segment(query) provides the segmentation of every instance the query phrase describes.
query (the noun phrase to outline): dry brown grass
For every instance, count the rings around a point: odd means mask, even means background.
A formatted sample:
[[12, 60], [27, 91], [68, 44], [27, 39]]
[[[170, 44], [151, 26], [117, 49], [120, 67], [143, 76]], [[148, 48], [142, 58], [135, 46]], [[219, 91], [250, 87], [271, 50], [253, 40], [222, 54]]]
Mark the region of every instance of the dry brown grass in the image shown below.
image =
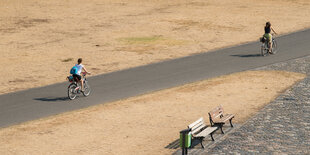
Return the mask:
[[[4, 74], [0, 82], [0, 94], [64, 81], [70, 69], [79, 57], [83, 57], [87, 68], [95, 75], [146, 64], [208, 51], [219, 48], [256, 40], [262, 35], [264, 23], [269, 20], [278, 32], [282, 34], [310, 27], [309, 17], [310, 2], [306, 0], [233, 0], [196, 0], [192, 1], [178, 0], [92, 0], [88, 1], [82, 0], [55, 0], [51, 1], [45, 0], [29, 0], [25, 1], [15, 0], [9, 1], [0, 1], [0, 66]], [[23, 80], [23, 82], [9, 82]], [[266, 10], [271, 12], [267, 15]]]

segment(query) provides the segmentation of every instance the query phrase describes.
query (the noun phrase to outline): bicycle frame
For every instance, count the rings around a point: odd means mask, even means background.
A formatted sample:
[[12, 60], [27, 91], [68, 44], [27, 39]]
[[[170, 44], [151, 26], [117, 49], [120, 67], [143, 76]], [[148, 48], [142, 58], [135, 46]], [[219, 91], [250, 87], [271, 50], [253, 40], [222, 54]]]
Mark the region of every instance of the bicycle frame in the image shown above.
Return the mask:
[[88, 96], [89, 95], [91, 90], [87, 80], [86, 78], [86, 74], [88, 73], [84, 72], [82, 74], [83, 84], [84, 82], [84, 88], [88, 91], [84, 92], [86, 91], [81, 91], [81, 86], [80, 81], [77, 80], [79, 79], [74, 79], [73, 76], [68, 76], [67, 78], [71, 84], [68, 87], [68, 95], [69, 99], [74, 100], [76, 96], [82, 92], [82, 93], [84, 96]]
[[[78, 80], [74, 79], [72, 75], [68, 76], [67, 78], [70, 83], [76, 83], [80, 81], [76, 81]], [[82, 72], [82, 76], [83, 82], [86, 78], [87, 73], [86, 72]], [[70, 78], [71, 77], [73, 78]]]
[[272, 46], [271, 53], [269, 53], [269, 47], [270, 49], [269, 44], [269, 43], [267, 39], [266, 38], [264, 42], [262, 42], [261, 49], [261, 55], [264, 56], [271, 54], [275, 54], [277, 51], [277, 44], [275, 38], [276, 37], [272, 37]]

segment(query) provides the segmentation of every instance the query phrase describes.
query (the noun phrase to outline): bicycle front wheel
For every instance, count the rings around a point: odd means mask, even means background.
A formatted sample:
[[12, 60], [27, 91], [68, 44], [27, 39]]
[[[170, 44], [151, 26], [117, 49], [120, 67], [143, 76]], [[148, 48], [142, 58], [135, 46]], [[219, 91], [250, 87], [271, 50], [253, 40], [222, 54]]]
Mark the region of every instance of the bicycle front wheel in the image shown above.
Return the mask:
[[277, 48], [277, 44], [276, 40], [273, 39], [273, 40], [272, 44], [273, 42], [272, 47], [272, 52], [273, 54], [277, 53], [278, 49]]
[[84, 96], [89, 96], [91, 91], [91, 89], [89, 85], [87, 80], [85, 80], [84, 83], [84, 92], [82, 92]]
[[77, 86], [75, 83], [71, 83], [68, 87], [68, 98], [71, 100], [75, 99], [77, 95], [77, 94], [76, 90]]

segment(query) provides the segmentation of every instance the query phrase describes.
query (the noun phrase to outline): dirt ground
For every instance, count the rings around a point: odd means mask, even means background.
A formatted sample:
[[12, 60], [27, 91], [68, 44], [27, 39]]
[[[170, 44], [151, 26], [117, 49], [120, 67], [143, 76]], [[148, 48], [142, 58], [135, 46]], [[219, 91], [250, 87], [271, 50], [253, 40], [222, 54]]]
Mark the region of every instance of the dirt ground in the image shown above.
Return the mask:
[[[70, 69], [79, 57], [84, 58], [84, 65], [95, 75], [119, 70], [160, 61], [181, 57], [256, 40], [263, 34], [263, 27], [266, 21], [270, 21], [279, 35], [303, 29], [310, 27], [310, 0], [194, 0], [189, 1], [181, 0], [67, 0], [0, 0], [0, 65], [1, 69], [0, 94], [41, 86], [64, 81]], [[303, 74], [274, 71], [252, 71], [250, 72], [238, 73], [157, 92], [112, 103], [92, 107], [30, 122], [6, 128], [0, 130], [0, 154], [142, 154], [170, 154], [176, 150], [164, 149], [167, 145], [178, 138], [178, 132], [190, 123], [202, 116], [207, 119], [207, 112], [217, 105], [222, 104], [228, 113], [237, 114], [234, 122], [241, 123], [245, 121], [282, 92], [304, 77]], [[259, 48], [252, 50], [259, 52]], [[265, 80], [272, 76], [272, 80]]]
[[186, 128], [190, 123], [203, 116], [209, 125], [208, 112], [213, 108], [221, 104], [224, 108], [226, 113], [230, 113], [235, 114], [234, 123], [243, 123], [265, 105], [294, 84], [296, 82], [304, 78], [305, 74], [277, 71], [248, 71], [224, 76], [152, 93], [115, 102], [66, 113], [60, 115], [29, 122], [23, 124], [1, 129], [0, 132], [0, 154], [10, 155], [11, 154], [18, 155], [29, 154], [33, 155], [46, 154], [100, 154], [115, 155], [132, 154], [132, 155], [170, 154], [177, 150], [174, 149], [167, 149], [166, 146], [178, 139], [179, 131]]
[[[279, 35], [307, 28], [310, 26], [310, 1], [306, 0], [196, 0], [90, 0], [23, 0], [0, 0], [0, 65], [1, 71], [0, 94], [6, 93], [28, 88], [41, 86], [64, 81], [70, 69], [79, 57], [82, 57], [87, 68], [95, 75], [165, 60], [208, 51], [219, 48], [257, 40], [263, 33], [263, 27], [266, 21], [270, 21]], [[259, 48], [253, 50], [259, 52]]]

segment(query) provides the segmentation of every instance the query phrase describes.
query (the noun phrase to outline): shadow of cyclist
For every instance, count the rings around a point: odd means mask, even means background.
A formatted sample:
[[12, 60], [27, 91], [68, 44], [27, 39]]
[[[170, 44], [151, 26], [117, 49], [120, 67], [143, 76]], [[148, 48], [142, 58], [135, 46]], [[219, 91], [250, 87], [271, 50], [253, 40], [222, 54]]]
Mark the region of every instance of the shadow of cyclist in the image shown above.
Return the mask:
[[70, 99], [67, 97], [55, 97], [57, 98], [50, 97], [46, 97], [44, 98], [36, 98], [33, 100], [45, 101], [49, 102], [62, 101], [66, 101]]
[[246, 54], [244, 55], [239, 54], [235, 55], [231, 55], [229, 56], [241, 57], [245, 58], [250, 57], [261, 57], [261, 54]]

